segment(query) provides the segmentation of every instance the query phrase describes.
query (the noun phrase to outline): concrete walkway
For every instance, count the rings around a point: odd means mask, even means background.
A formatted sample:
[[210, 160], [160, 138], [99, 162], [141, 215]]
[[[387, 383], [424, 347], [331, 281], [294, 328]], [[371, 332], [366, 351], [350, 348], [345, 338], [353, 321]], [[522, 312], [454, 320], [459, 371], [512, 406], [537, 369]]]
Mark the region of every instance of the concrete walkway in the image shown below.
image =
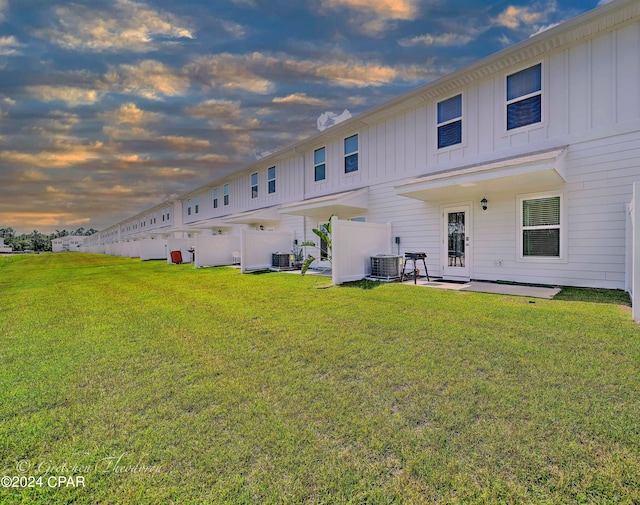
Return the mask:
[[[467, 291], [518, 296], [551, 299], [560, 291], [560, 288], [552, 287], [544, 287], [512, 284], [477, 281], [472, 281], [464, 283], [457, 283], [434, 279], [430, 281], [420, 277], [415, 285], [419, 286], [460, 291]], [[403, 282], [403, 284], [413, 284], [413, 279]]]

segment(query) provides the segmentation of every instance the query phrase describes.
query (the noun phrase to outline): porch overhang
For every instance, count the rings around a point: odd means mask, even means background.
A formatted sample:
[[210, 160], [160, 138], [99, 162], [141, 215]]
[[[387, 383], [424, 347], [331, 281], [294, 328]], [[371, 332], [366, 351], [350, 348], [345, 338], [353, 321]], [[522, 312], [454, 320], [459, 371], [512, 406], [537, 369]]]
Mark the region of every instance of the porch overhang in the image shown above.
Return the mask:
[[234, 224], [257, 224], [265, 222], [277, 222], [281, 220], [281, 217], [278, 211], [278, 206], [275, 206], [254, 210], [222, 217], [221, 220], [225, 225]]
[[205, 220], [200, 222], [194, 223], [191, 225], [193, 229], [200, 230], [214, 230], [212, 231], [221, 230], [226, 230], [232, 227], [233, 225], [224, 221], [222, 217], [218, 217]]
[[395, 186], [396, 195], [422, 200], [438, 200], [480, 193], [498, 192], [504, 190], [525, 190], [553, 186], [565, 182], [564, 158], [566, 151], [566, 146], [493, 161], [466, 166], [419, 177]]
[[362, 213], [368, 211], [368, 188], [362, 188], [362, 189], [338, 193], [305, 200], [295, 203], [282, 205], [279, 210], [280, 214], [285, 214], [303, 216], [321, 219], [327, 219], [332, 215], [344, 217]]

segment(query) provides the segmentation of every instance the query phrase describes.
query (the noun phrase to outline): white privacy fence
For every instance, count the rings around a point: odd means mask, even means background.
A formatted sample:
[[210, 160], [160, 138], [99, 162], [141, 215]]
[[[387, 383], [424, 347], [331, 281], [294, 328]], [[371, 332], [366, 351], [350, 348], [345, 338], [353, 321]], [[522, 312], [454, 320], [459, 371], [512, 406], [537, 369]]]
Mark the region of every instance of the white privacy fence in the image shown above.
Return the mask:
[[392, 252], [392, 228], [390, 222], [386, 224], [339, 220], [334, 216], [332, 220], [332, 279], [334, 285], [346, 282], [363, 279], [371, 273], [370, 265], [372, 256], [380, 254], [388, 254]]
[[633, 199], [628, 209], [629, 211], [627, 223], [627, 242], [626, 283], [627, 291], [630, 293], [632, 301], [632, 315], [634, 320], [640, 321], [640, 303], [636, 304], [635, 295], [640, 295], [640, 199], [640, 183], [636, 182], [633, 186]]
[[180, 251], [182, 256], [182, 263], [191, 263], [191, 254], [189, 250], [195, 247], [195, 239], [189, 238], [167, 238], [167, 253], [166, 255], [167, 261], [170, 265], [172, 263], [171, 256], [171, 251]]
[[140, 246], [140, 254], [139, 254], [141, 261], [154, 260], [166, 259], [167, 255], [167, 239], [147, 239], [149, 238], [139, 240]]
[[239, 236], [223, 235], [197, 235], [195, 238], [195, 267], [231, 265], [233, 258], [233, 253], [241, 250], [241, 239]]
[[130, 247], [129, 254], [130, 258], [139, 258], [141, 254], [141, 244], [140, 240], [130, 241]]
[[270, 268], [272, 263], [272, 254], [278, 252], [283, 252], [290, 253], [293, 247], [294, 233], [291, 231], [260, 231], [243, 229], [241, 237], [241, 272], [264, 270]]

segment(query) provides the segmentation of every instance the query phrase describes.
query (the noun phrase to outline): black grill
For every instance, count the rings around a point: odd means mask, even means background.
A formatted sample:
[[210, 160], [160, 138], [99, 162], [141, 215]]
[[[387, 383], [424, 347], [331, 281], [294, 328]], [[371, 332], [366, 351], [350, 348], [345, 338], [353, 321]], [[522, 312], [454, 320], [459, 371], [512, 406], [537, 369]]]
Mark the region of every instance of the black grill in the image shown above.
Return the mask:
[[[401, 280], [404, 280], [405, 270], [407, 275], [413, 274], [414, 284], [417, 284], [418, 268], [417, 261], [422, 260], [427, 278], [428, 282], [430, 280], [426, 264], [426, 260], [427, 254], [424, 252], [405, 252], [405, 261], [403, 265]], [[409, 261], [413, 262], [412, 269], [407, 270], [407, 265]]]

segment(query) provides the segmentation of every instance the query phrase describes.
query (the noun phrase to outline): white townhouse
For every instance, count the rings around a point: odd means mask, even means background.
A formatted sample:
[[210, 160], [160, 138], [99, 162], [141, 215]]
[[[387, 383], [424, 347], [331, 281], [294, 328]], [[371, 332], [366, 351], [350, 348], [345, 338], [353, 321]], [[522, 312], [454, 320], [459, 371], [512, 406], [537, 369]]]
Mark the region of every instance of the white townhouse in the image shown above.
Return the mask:
[[67, 236], [57, 238], [52, 240], [52, 252], [87, 252], [88, 248], [85, 246], [88, 241], [88, 237], [82, 236], [67, 235]]
[[[350, 223], [334, 239], [334, 269], [339, 248], [341, 262], [351, 255], [357, 258], [356, 278], [367, 275], [366, 258], [375, 253], [426, 252], [429, 274], [435, 277], [625, 289], [632, 291], [634, 265], [640, 253], [636, 251], [634, 184], [640, 183], [640, 0], [615, 0], [285, 148], [180, 197], [172, 206], [169, 201], [100, 232], [100, 243], [122, 246], [123, 241], [159, 226], [165, 208], [174, 213], [162, 239], [190, 240], [185, 251], [195, 250], [196, 263], [219, 245], [226, 254], [206, 264], [230, 264], [237, 253], [249, 264], [255, 247], [262, 253], [291, 250], [295, 244], [314, 237], [311, 230], [333, 215]], [[253, 241], [260, 232], [267, 242]], [[216, 237], [227, 237], [224, 247]]]

